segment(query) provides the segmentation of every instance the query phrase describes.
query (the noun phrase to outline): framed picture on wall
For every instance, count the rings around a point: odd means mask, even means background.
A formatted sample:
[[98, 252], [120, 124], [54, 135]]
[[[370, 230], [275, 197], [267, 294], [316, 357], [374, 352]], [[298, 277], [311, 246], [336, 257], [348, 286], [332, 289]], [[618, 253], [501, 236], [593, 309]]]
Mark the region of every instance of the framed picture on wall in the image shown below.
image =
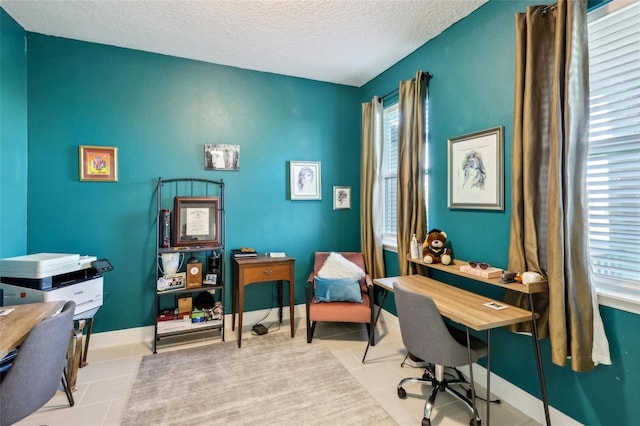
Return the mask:
[[205, 170], [222, 170], [235, 171], [239, 170], [239, 165], [240, 145], [218, 144], [204, 144], [204, 158]]
[[80, 181], [118, 182], [117, 147], [87, 146], [79, 146], [79, 165]]
[[291, 200], [321, 200], [321, 163], [308, 161], [290, 161], [290, 192]]
[[448, 208], [455, 209], [504, 210], [504, 171], [503, 148], [503, 126], [492, 128], [453, 138], [448, 140]]
[[351, 187], [345, 186], [333, 186], [333, 210], [351, 209]]

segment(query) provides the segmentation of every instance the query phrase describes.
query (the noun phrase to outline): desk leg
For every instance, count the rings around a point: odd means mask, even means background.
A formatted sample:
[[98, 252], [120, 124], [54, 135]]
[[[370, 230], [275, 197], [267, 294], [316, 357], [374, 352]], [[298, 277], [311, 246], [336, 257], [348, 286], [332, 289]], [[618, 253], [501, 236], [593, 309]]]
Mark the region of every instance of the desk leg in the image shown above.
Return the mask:
[[[474, 412], [472, 421], [474, 420], [479, 421], [479, 417], [475, 401], [476, 401], [475, 384], [473, 376], [473, 366], [471, 350], [471, 345], [469, 329], [468, 327], [465, 327], [466, 331], [467, 346], [469, 365], [470, 378], [471, 386], [471, 399], [473, 408], [473, 412]], [[476, 424], [477, 425], [481, 424], [478, 421]], [[488, 426], [488, 421], [486, 425]]]
[[77, 379], [78, 371], [81, 365], [82, 353], [82, 348], [83, 330], [85, 326], [85, 320], [81, 319], [82, 320], [78, 320], [78, 327], [72, 331], [72, 339], [74, 339], [73, 349], [73, 353], [68, 362], [71, 361], [71, 368], [69, 372], [70, 377], [67, 384], [72, 391], [76, 389], [76, 383]]
[[[386, 296], [388, 292], [386, 289], [383, 289], [379, 307], [375, 317], [374, 322], [371, 326], [371, 334], [375, 333], [376, 326], [380, 315], [381, 313], [383, 304]], [[366, 357], [366, 356], [371, 343], [371, 339], [369, 338], [367, 342], [367, 344], [363, 357], [362, 362], [364, 365]]]
[[489, 328], [487, 331], [487, 376], [486, 383], [487, 381], [486, 387], [487, 391], [486, 402], [486, 425], [489, 426], [490, 424], [490, 406], [491, 402], [490, 383], [491, 361], [491, 331]]
[[532, 314], [531, 326], [532, 330], [532, 336], [536, 359], [538, 376], [539, 380], [545, 415], [546, 425], [551, 426], [547, 394], [542, 361], [539, 343], [535, 313], [532, 294], [530, 292], [528, 295], [529, 306], [531, 310]]
[[235, 322], [237, 309], [238, 293], [238, 283], [234, 277], [232, 280], [232, 300], [231, 304], [232, 310], [232, 331], [235, 331]]
[[283, 282], [284, 281], [280, 280], [277, 282], [278, 288], [278, 294], [277, 292], [279, 310], [278, 311], [278, 319], [280, 324], [282, 324], [283, 301]]
[[243, 312], [244, 290], [244, 285], [238, 285], [238, 297], [237, 302], [238, 306], [237, 310], [238, 314], [238, 328], [237, 332], [238, 336], [238, 348], [240, 348], [241, 344], [243, 325]]
[[294, 338], [295, 334], [294, 314], [295, 304], [295, 298], [294, 294], [295, 288], [293, 274], [292, 272], [289, 282], [289, 295], [290, 317], [290, 323], [291, 337]]
[[93, 320], [93, 318], [89, 318], [87, 321], [87, 330], [85, 338], [84, 350], [80, 364], [80, 368], [87, 366], [88, 364], [86, 361], [88, 352], [89, 342], [92, 330]]

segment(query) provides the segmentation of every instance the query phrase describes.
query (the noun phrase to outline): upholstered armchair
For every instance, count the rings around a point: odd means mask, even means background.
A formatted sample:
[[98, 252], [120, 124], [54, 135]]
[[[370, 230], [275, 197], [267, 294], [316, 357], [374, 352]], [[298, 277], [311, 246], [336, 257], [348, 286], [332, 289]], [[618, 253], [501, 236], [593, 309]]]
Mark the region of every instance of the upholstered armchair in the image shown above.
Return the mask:
[[[370, 346], [375, 345], [373, 323], [374, 325], [373, 286], [371, 278], [366, 272], [362, 253], [356, 252], [315, 252], [314, 269], [309, 276], [305, 294], [307, 325], [307, 342], [311, 343], [317, 322], [341, 322], [362, 323], [366, 324]], [[353, 275], [357, 271], [361, 272]]]

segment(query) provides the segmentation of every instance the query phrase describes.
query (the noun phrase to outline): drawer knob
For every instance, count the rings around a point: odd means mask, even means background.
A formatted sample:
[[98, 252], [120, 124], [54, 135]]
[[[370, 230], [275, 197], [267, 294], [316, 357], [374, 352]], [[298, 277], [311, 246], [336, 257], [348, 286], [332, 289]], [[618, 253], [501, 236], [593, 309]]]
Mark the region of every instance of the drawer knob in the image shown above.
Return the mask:
[[266, 275], [270, 275], [272, 274], [272, 270], [265, 270], [264, 273]]

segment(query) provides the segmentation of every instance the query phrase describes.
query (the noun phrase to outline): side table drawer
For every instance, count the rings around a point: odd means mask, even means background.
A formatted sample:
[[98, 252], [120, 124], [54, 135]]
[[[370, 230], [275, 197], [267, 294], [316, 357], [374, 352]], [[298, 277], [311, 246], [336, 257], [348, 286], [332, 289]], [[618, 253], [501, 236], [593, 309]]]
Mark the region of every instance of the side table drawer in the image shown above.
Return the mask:
[[291, 264], [274, 264], [272, 265], [258, 265], [243, 268], [244, 278], [244, 282], [262, 282], [266, 281], [291, 280]]

